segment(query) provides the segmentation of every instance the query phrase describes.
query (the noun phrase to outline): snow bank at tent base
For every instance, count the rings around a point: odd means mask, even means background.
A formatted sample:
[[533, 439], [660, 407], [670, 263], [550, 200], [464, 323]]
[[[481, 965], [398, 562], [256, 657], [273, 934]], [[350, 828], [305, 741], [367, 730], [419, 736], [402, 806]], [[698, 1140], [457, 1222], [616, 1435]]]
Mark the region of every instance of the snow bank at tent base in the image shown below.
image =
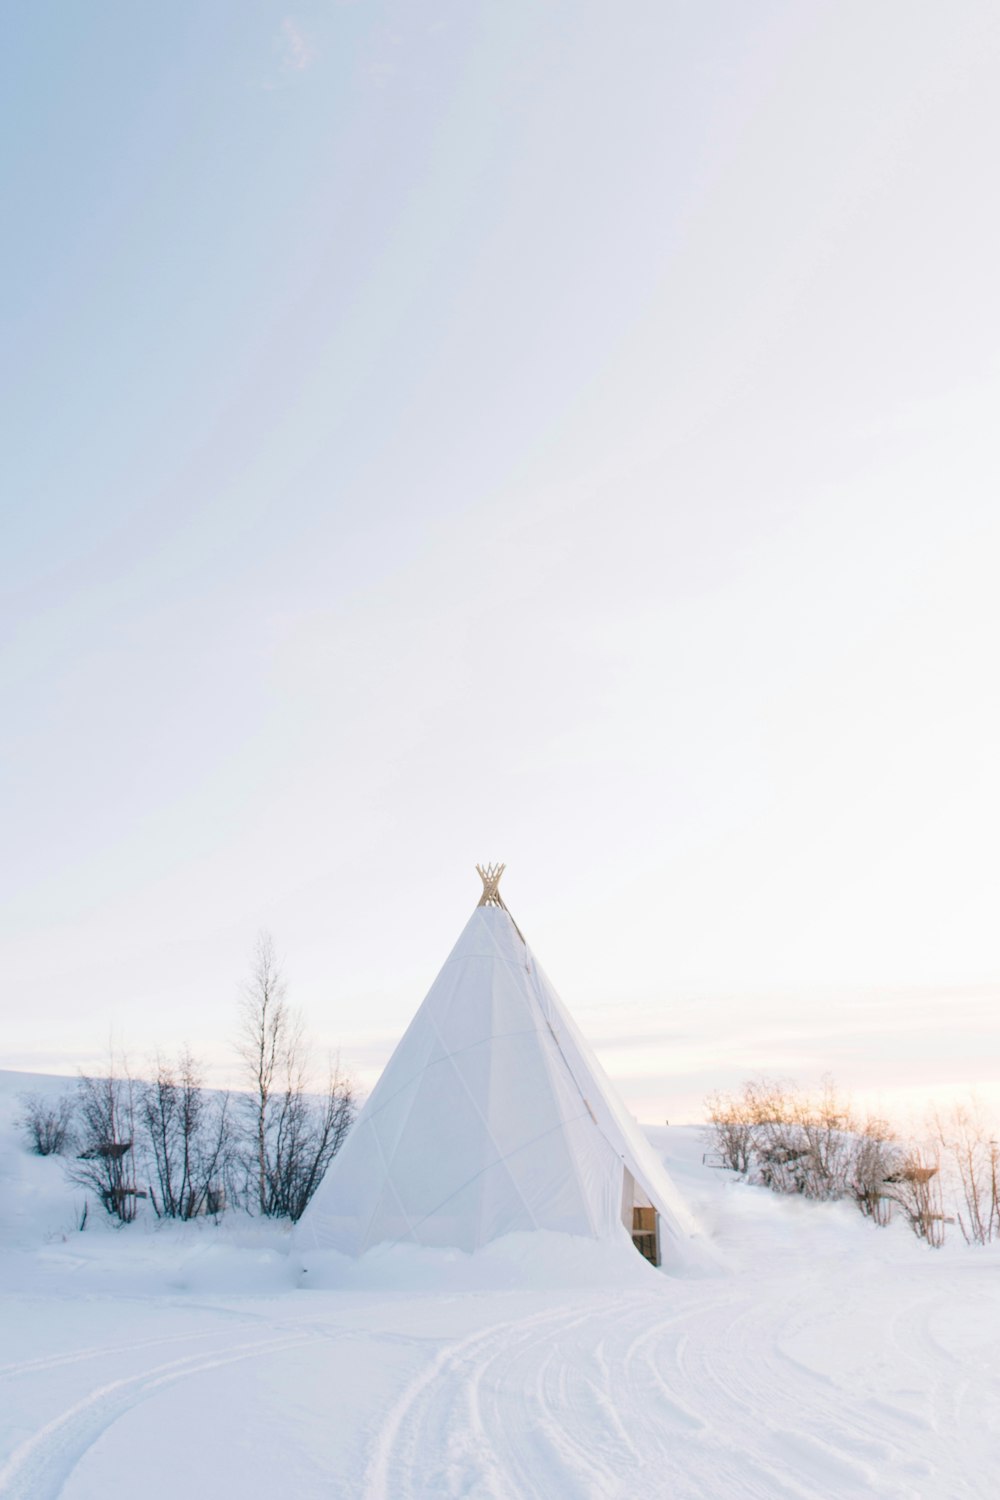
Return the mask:
[[[301, 1287], [444, 1292], [615, 1286], [641, 1288], [663, 1276], [636, 1252], [623, 1231], [620, 1242], [604, 1242], [547, 1231], [530, 1231], [503, 1236], [475, 1252], [402, 1245], [377, 1247], [359, 1258], [345, 1256], [333, 1251], [309, 1251], [298, 1254], [293, 1245], [292, 1258], [300, 1268]], [[691, 1274], [705, 1274], [701, 1261]]]
[[620, 1246], [546, 1231], [509, 1235], [474, 1253], [408, 1245], [380, 1247], [357, 1259], [331, 1251], [300, 1255], [290, 1248], [287, 1228], [235, 1214], [221, 1224], [145, 1225], [116, 1230], [99, 1221], [95, 1229], [53, 1236], [35, 1249], [10, 1251], [3, 1259], [3, 1290], [44, 1294], [71, 1286], [81, 1295], [160, 1297], [178, 1293], [238, 1295], [278, 1294], [293, 1291], [389, 1292], [410, 1295], [511, 1290], [561, 1290], [590, 1287], [645, 1287], [665, 1274], [649, 1265], [624, 1238]]

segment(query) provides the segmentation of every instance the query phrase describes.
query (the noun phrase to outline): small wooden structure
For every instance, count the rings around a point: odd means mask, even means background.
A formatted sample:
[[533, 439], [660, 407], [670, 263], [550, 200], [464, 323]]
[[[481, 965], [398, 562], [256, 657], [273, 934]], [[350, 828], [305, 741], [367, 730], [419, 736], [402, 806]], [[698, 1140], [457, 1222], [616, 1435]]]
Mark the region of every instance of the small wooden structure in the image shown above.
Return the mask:
[[99, 1142], [80, 1153], [77, 1159], [86, 1161], [97, 1160], [122, 1161], [125, 1156], [132, 1148], [133, 1142], [129, 1140], [124, 1142], [114, 1141]]
[[908, 1183], [922, 1186], [928, 1183], [939, 1171], [938, 1166], [925, 1166], [913, 1164], [908, 1164], [895, 1172], [885, 1176], [883, 1180], [885, 1184], [893, 1184]]
[[622, 1221], [629, 1231], [635, 1248], [653, 1265], [659, 1267], [661, 1263], [659, 1216], [629, 1170], [625, 1167], [623, 1182]]
[[658, 1214], [652, 1206], [634, 1205], [633, 1210], [632, 1241], [641, 1254], [654, 1266], [660, 1266], [660, 1256]]

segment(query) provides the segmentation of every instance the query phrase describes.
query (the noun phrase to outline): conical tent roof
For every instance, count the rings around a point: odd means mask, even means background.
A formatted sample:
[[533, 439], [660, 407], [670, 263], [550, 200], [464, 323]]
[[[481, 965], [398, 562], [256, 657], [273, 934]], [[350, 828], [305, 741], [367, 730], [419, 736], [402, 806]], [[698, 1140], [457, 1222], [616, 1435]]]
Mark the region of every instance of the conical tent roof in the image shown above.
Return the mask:
[[543, 1228], [602, 1239], [623, 1235], [635, 1201], [657, 1210], [664, 1263], [682, 1258], [682, 1245], [697, 1228], [665, 1171], [627, 1111], [495, 892], [486, 892], [390, 1060], [297, 1228], [297, 1244], [357, 1255], [388, 1241], [473, 1250], [506, 1233]]

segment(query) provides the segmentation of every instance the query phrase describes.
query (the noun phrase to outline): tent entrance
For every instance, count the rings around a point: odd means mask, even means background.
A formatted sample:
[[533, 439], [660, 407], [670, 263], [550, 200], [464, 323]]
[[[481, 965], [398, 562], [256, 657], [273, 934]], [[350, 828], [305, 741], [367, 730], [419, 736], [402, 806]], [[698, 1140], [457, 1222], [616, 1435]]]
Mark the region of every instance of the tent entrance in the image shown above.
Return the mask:
[[623, 1185], [622, 1220], [636, 1248], [652, 1265], [659, 1267], [661, 1263], [659, 1223], [659, 1215], [647, 1196], [636, 1181], [629, 1169], [625, 1167]]
[[654, 1207], [635, 1205], [633, 1209], [632, 1238], [634, 1244], [641, 1254], [655, 1266], [660, 1266], [659, 1227], [659, 1217]]

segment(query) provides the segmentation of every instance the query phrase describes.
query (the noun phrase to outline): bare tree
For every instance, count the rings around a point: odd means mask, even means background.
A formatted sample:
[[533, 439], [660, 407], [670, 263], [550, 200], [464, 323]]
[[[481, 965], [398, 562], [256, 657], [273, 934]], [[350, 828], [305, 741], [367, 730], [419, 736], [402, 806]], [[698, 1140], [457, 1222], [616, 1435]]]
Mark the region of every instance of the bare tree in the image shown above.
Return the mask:
[[744, 1108], [751, 1126], [752, 1146], [750, 1175], [752, 1179], [778, 1193], [797, 1194], [805, 1191], [804, 1169], [808, 1153], [808, 1144], [803, 1135], [802, 1120], [806, 1113], [794, 1084], [780, 1080], [763, 1079], [747, 1081], [743, 1091]]
[[258, 1206], [261, 1213], [269, 1213], [268, 1166], [268, 1129], [272, 1098], [281, 1076], [293, 1070], [296, 1030], [285, 998], [286, 986], [279, 968], [270, 934], [261, 931], [257, 939], [250, 977], [245, 985], [241, 1001], [238, 1052], [250, 1090]]
[[287, 1003], [285, 985], [269, 934], [262, 933], [257, 940], [250, 977], [241, 998], [238, 1050], [247, 1086], [248, 1141], [244, 1159], [244, 1180], [250, 1189], [246, 1194], [261, 1214], [298, 1219], [353, 1122], [355, 1110], [354, 1087], [335, 1065], [331, 1071], [326, 1092], [318, 1096], [310, 1091], [311, 1057], [301, 1018]]
[[102, 1079], [82, 1075], [78, 1081], [77, 1113], [79, 1156], [68, 1165], [68, 1175], [75, 1184], [95, 1194], [105, 1211], [123, 1223], [132, 1222], [136, 1216], [138, 1199], [147, 1196], [136, 1187], [134, 1144], [135, 1140], [135, 1092], [132, 1080], [126, 1069], [123, 1074], [118, 1072], [114, 1059], [109, 1059], [109, 1074]]
[[349, 1130], [355, 1114], [354, 1085], [335, 1067], [331, 1069], [325, 1094], [321, 1096], [308, 1095], [301, 1083], [287, 1087], [275, 1111], [272, 1158], [269, 1164], [269, 1187], [268, 1212], [298, 1220]]
[[904, 1166], [905, 1152], [888, 1122], [870, 1115], [859, 1128], [855, 1148], [850, 1161], [846, 1181], [847, 1192], [862, 1213], [884, 1228], [891, 1220], [893, 1196], [887, 1184]]
[[722, 1166], [741, 1175], [748, 1173], [752, 1162], [754, 1145], [753, 1128], [745, 1098], [715, 1091], [704, 1101], [710, 1126], [709, 1141]]
[[823, 1200], [838, 1199], [846, 1195], [859, 1142], [859, 1125], [848, 1101], [840, 1095], [830, 1075], [824, 1075], [817, 1096], [798, 1098], [795, 1102], [793, 1117], [805, 1153], [801, 1161], [801, 1190], [805, 1196]]
[[72, 1098], [66, 1094], [54, 1101], [37, 1094], [26, 1094], [21, 1097], [21, 1110], [17, 1123], [31, 1151], [40, 1156], [62, 1155], [70, 1148], [72, 1141], [74, 1107]]
[[972, 1094], [967, 1102], [954, 1104], [947, 1112], [936, 1111], [929, 1117], [934, 1138], [958, 1184], [963, 1206], [957, 1214], [960, 1229], [967, 1243], [984, 1245], [1000, 1235], [1000, 1200], [998, 1196], [998, 1176], [1000, 1172], [1000, 1147], [996, 1138], [994, 1122], [989, 1119], [981, 1100]]
[[205, 1212], [218, 1213], [224, 1202], [224, 1178], [227, 1170], [231, 1141], [228, 1094], [214, 1101], [205, 1094], [198, 1065], [187, 1050], [174, 1065], [157, 1057], [152, 1081], [140, 1087], [138, 1112], [157, 1185], [149, 1189], [156, 1216], [189, 1219]]

